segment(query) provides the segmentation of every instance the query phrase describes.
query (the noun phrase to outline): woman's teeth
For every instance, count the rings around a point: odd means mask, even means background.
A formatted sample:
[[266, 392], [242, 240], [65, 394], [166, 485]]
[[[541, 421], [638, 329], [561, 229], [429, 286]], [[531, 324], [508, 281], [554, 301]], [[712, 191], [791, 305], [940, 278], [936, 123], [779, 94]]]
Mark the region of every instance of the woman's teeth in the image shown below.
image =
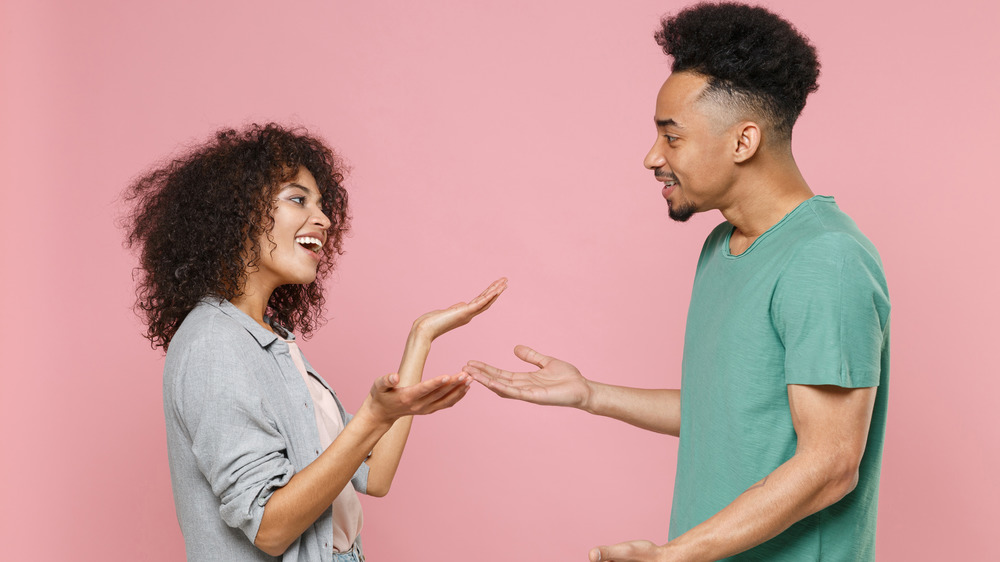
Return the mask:
[[306, 236], [298, 237], [294, 240], [299, 244], [315, 252], [319, 252], [322, 247], [322, 243], [319, 239], [312, 237]]

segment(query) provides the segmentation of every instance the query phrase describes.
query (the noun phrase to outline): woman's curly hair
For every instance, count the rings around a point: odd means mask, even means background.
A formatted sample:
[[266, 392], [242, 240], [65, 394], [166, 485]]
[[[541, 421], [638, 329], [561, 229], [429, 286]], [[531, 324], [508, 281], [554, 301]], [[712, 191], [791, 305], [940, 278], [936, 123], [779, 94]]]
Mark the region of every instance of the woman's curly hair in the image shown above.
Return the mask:
[[333, 269], [336, 257], [343, 253], [342, 242], [349, 225], [348, 196], [342, 185], [344, 168], [340, 159], [324, 142], [302, 130], [273, 124], [251, 125], [243, 130], [222, 129], [207, 142], [153, 168], [134, 181], [122, 195], [130, 210], [124, 220], [127, 247], [139, 249], [140, 265], [136, 271], [138, 279], [136, 310], [147, 322], [146, 336], [154, 347], [165, 348], [185, 317], [203, 297], [214, 295], [229, 300], [243, 293], [248, 271], [256, 267], [261, 251], [259, 239], [273, 227], [273, 201], [280, 186], [296, 177], [301, 166], [313, 173], [322, 197], [322, 210], [332, 221], [315, 282], [305, 285], [282, 285], [272, 293], [266, 313], [274, 323], [308, 335], [321, 324], [324, 300], [321, 280]]
[[820, 67], [815, 48], [787, 21], [763, 8], [735, 3], [702, 3], [686, 9], [671, 17], [662, 18], [661, 27], [653, 36], [665, 53], [673, 57], [672, 72], [689, 71], [706, 76], [708, 83], [706, 93], [724, 93], [734, 103], [751, 110], [769, 120], [778, 137], [790, 140], [792, 127], [805, 106], [807, 96], [817, 90]]

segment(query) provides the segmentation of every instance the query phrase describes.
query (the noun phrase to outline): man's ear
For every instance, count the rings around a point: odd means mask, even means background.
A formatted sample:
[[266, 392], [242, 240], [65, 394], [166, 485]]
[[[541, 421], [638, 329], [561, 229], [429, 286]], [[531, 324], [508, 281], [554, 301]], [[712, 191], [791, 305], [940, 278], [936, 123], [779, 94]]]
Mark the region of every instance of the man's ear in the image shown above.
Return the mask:
[[733, 156], [735, 163], [742, 163], [747, 161], [754, 156], [760, 145], [761, 141], [761, 128], [757, 123], [750, 121], [745, 121], [734, 127], [735, 135], [735, 139]]

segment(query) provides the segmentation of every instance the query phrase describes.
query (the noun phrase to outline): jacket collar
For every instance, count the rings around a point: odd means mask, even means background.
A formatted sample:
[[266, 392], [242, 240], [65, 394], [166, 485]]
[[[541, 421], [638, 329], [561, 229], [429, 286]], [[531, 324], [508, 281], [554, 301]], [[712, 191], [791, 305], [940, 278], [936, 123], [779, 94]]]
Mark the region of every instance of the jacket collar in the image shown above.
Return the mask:
[[[216, 296], [211, 296], [202, 298], [202, 302], [215, 307], [246, 329], [254, 338], [262, 348], [266, 348], [279, 338], [279, 336], [263, 327], [248, 315], [239, 309], [229, 301]], [[286, 331], [288, 340], [294, 340], [294, 335]]]

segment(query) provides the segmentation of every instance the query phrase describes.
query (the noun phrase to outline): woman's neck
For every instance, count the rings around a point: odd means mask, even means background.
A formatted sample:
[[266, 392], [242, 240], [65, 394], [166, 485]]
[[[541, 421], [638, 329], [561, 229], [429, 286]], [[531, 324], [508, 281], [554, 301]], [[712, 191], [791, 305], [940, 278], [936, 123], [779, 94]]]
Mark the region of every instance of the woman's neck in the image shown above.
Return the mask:
[[248, 284], [241, 295], [230, 299], [230, 302], [240, 310], [249, 316], [259, 324], [270, 331], [274, 331], [268, 323], [264, 319], [264, 314], [271, 296], [271, 291], [266, 291], [256, 290]]

